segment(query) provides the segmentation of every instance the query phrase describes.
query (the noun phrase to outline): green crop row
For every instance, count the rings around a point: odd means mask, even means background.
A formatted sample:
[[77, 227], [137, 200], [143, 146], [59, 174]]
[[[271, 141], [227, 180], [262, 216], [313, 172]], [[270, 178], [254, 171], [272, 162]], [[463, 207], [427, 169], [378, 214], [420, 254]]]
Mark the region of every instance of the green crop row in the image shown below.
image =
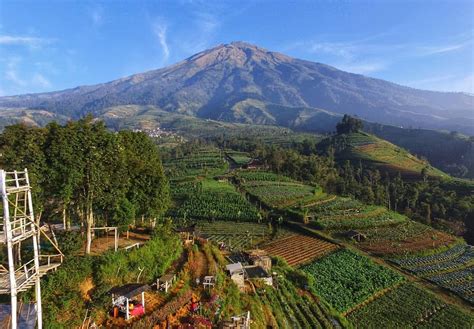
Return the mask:
[[260, 218], [257, 209], [244, 198], [236, 192], [229, 192], [225, 193], [219, 192], [213, 192], [209, 191], [198, 194], [191, 195], [181, 206], [177, 211], [177, 215], [182, 218], [197, 219], [224, 220], [249, 221], [256, 221]]
[[472, 328], [474, 324], [474, 318], [452, 305], [447, 304], [433, 295], [411, 283], [407, 283], [400, 286], [375, 299], [371, 302], [349, 314], [347, 318], [356, 328], [442, 328]]
[[340, 250], [325, 257], [317, 261], [303, 267], [303, 270], [315, 278], [314, 289], [320, 296], [337, 310], [342, 313], [347, 311], [371, 297], [379, 291], [392, 286], [404, 280], [404, 277], [389, 269], [375, 263], [368, 258], [347, 250]]

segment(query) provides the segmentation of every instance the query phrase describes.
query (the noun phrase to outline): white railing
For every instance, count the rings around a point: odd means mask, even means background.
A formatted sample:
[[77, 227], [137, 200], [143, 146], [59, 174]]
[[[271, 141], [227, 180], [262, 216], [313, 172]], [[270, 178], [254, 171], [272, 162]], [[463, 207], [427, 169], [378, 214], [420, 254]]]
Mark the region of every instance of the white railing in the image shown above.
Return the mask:
[[[63, 261], [63, 257], [65, 257], [61, 254], [56, 254], [52, 255], [39, 255], [40, 265], [51, 265], [52, 263], [56, 263], [55, 264], [64, 262]], [[54, 261], [55, 259], [60, 261]], [[43, 261], [46, 259], [46, 262]], [[53, 259], [53, 262], [52, 261]]]

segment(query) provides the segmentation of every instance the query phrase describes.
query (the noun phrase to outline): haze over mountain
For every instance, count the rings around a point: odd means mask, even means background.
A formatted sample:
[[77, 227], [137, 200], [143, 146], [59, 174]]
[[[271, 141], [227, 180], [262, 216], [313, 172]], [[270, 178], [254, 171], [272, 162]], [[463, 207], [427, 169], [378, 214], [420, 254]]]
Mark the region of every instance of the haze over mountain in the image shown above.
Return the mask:
[[77, 118], [89, 113], [102, 117], [113, 106], [133, 104], [138, 105], [152, 105], [162, 110], [200, 117], [226, 121], [263, 124], [275, 124], [291, 127], [307, 127], [318, 124], [323, 129], [327, 121], [327, 130], [332, 130], [334, 122], [338, 120], [340, 114], [348, 113], [370, 121], [407, 127], [454, 130], [473, 135], [474, 125], [474, 96], [470, 94], [426, 91], [402, 86], [385, 81], [345, 72], [327, 65], [293, 58], [243, 42], [234, 42], [209, 49], [171, 66], [130, 76], [103, 84], [84, 86], [57, 92], [1, 97], [0, 102], [3, 111], [14, 108], [21, 109], [22, 115], [27, 115], [29, 110], [47, 111], [48, 115], [72, 118]]

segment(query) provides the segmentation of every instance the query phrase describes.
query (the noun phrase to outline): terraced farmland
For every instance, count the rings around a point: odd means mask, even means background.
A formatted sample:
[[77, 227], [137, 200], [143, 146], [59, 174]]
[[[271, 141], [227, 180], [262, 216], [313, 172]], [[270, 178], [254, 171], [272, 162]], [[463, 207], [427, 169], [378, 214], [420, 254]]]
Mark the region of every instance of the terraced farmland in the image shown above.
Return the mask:
[[290, 234], [289, 231], [281, 229], [275, 232], [268, 225], [255, 223], [241, 222], [216, 221], [212, 222], [204, 221], [199, 221], [197, 227], [200, 235], [205, 238], [216, 243], [224, 242], [229, 249], [234, 250], [243, 250], [251, 248], [265, 241], [275, 238], [281, 237]]
[[226, 167], [227, 164], [222, 153], [219, 149], [209, 148], [206, 148], [178, 157], [167, 159], [163, 163], [165, 169], [168, 175], [172, 177], [198, 175], [216, 171], [223, 171]]
[[[435, 230], [429, 226], [413, 221], [409, 220], [398, 224], [383, 226], [379, 226], [357, 230], [366, 236], [366, 240], [357, 243], [358, 247], [368, 252], [379, 255], [392, 255], [412, 253], [432, 248], [437, 248], [441, 246], [452, 244], [456, 240], [453, 236], [443, 232]], [[337, 235], [338, 231], [333, 234]]]
[[292, 234], [284, 238], [275, 240], [261, 247], [273, 256], [278, 256], [284, 258], [290, 266], [297, 266], [323, 256], [339, 248], [338, 246], [332, 243], [311, 236], [299, 234]]
[[247, 164], [251, 159], [250, 155], [246, 152], [231, 151], [227, 151], [225, 152], [228, 157], [238, 165], [241, 166]]
[[408, 219], [404, 216], [388, 210], [385, 207], [365, 205], [354, 199], [337, 197], [327, 202], [321, 203], [309, 208], [309, 213], [314, 219], [313, 223], [318, 227], [324, 229], [355, 229], [394, 224], [403, 222]]
[[457, 294], [464, 299], [474, 304], [474, 275], [473, 271], [474, 259], [474, 247], [462, 244], [458, 244], [445, 251], [428, 256], [414, 257], [407, 257], [399, 259], [393, 259], [392, 261], [401, 267], [414, 273], [415, 275], [423, 277]]
[[286, 279], [283, 278], [278, 280], [278, 289], [269, 288], [257, 290], [259, 298], [264, 305], [271, 305], [276, 322], [280, 328], [293, 328], [297, 329], [316, 328], [334, 328], [334, 324], [331, 322], [331, 318], [327, 310], [308, 294], [302, 293], [295, 289], [294, 285], [290, 284]]
[[261, 202], [270, 207], [277, 208], [283, 208], [288, 207], [304, 199], [310, 198], [314, 195], [315, 189], [314, 187], [298, 183], [276, 182], [265, 182], [250, 182], [243, 185], [246, 191], [251, 195], [259, 199]]
[[347, 317], [350, 322], [357, 328], [437, 328], [441, 329], [450, 328], [471, 328], [474, 324], [474, 318], [453, 305], [448, 304], [422, 289], [411, 283], [406, 283], [388, 292], [350, 313]]
[[404, 277], [386, 267], [380, 265], [375, 263], [366, 257], [347, 250], [340, 250], [309, 264], [301, 268], [315, 279], [314, 286], [316, 293], [339, 312], [344, 313], [348, 311], [367, 300], [381, 291], [404, 281]]

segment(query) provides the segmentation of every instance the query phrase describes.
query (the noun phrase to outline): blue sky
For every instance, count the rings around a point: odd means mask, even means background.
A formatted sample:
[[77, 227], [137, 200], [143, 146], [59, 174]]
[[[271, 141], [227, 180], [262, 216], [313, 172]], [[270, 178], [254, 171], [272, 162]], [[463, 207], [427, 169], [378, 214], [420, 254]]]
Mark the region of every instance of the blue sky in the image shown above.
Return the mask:
[[241, 40], [296, 57], [328, 64], [344, 70], [384, 79], [413, 87], [433, 90], [474, 92], [474, 1], [390, 1], [386, 0], [370, 1], [172, 1], [20, 1], [0, 0], [0, 95], [8, 95], [58, 90], [86, 84], [101, 83], [132, 74], [169, 65], [217, 44]]

